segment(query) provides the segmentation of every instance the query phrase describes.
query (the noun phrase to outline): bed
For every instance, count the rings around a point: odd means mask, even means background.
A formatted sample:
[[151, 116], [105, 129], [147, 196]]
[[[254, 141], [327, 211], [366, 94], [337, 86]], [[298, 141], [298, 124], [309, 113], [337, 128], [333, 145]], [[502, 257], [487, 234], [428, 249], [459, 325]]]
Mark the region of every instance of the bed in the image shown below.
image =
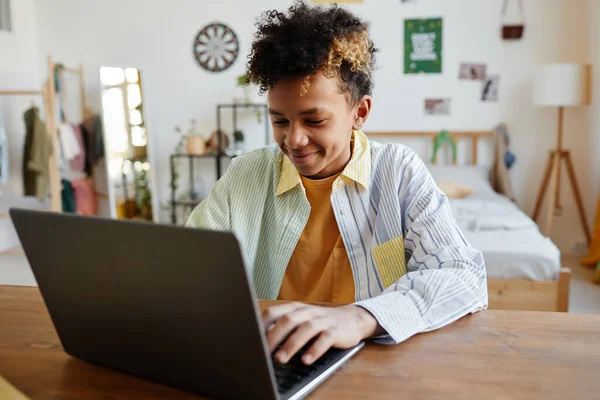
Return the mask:
[[[488, 279], [489, 308], [493, 309], [567, 312], [571, 271], [567, 268], [561, 268], [560, 252], [551, 240], [541, 234], [536, 223], [508, 198], [494, 192], [489, 182], [489, 168], [477, 165], [448, 165], [426, 164], [441, 189], [449, 183], [456, 187], [468, 188], [471, 193], [454, 196], [447, 190], [454, 217], [469, 242], [484, 254]], [[491, 136], [491, 132], [450, 132], [456, 139], [463, 138], [471, 140], [472, 164], [477, 164], [478, 139]], [[372, 132], [368, 136], [435, 137], [436, 132], [388, 132], [384, 133]]]

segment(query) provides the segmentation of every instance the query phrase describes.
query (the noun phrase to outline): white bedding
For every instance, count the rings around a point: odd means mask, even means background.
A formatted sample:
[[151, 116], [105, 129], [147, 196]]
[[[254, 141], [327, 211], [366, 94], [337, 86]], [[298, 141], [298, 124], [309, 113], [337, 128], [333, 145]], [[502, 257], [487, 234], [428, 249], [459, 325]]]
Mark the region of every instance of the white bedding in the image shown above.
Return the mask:
[[469, 242], [483, 253], [487, 271], [488, 278], [499, 279], [527, 279], [536, 281], [557, 280], [560, 268], [560, 253], [551, 240], [543, 236], [536, 227], [522, 230], [504, 231], [496, 231], [464, 232]]
[[560, 267], [560, 252], [551, 240], [541, 234], [536, 224], [512, 202], [508, 199], [498, 195], [494, 198], [487, 197], [482, 199], [475, 196], [464, 199], [451, 199], [450, 201], [456, 220], [467, 238], [472, 245], [483, 253], [489, 278], [504, 279], [528, 279], [537, 281], [550, 280], [557, 280]]
[[491, 187], [487, 179], [488, 173], [485, 167], [428, 166], [437, 183], [453, 181], [475, 189], [477, 193], [464, 199], [449, 199], [454, 216], [469, 242], [483, 253], [489, 279], [527, 279], [536, 281], [557, 280], [560, 268], [560, 252], [551, 240], [541, 234], [535, 222], [506, 197], [496, 194]]

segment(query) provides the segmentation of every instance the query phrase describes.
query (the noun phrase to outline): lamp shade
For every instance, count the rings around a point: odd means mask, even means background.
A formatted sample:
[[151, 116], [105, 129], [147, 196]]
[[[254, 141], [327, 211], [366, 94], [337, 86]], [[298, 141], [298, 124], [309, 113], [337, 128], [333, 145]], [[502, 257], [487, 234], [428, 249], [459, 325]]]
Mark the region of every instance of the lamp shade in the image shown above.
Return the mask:
[[533, 88], [533, 104], [540, 106], [574, 106], [590, 104], [590, 66], [583, 64], [549, 64], [543, 66], [535, 76]]

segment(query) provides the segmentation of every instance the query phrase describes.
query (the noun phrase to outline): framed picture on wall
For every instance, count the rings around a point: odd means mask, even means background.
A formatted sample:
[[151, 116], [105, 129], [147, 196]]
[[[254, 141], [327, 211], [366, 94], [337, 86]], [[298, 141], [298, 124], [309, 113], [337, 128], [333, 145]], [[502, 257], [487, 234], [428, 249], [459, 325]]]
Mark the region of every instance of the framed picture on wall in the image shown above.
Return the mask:
[[405, 48], [404, 55], [404, 70], [405, 74], [429, 73], [442, 73], [442, 18], [436, 18], [434, 19], [409, 19], [405, 20], [404, 29], [404, 44]]
[[488, 75], [483, 82], [481, 100], [485, 102], [486, 101], [493, 102], [498, 101], [499, 96], [499, 92], [500, 76], [498, 75]]
[[451, 114], [451, 98], [429, 98], [424, 100], [424, 111], [425, 115], [445, 115], [447, 116]]
[[487, 66], [484, 64], [461, 63], [459, 73], [459, 79], [464, 80], [476, 80], [481, 81], [485, 80], [486, 76]]

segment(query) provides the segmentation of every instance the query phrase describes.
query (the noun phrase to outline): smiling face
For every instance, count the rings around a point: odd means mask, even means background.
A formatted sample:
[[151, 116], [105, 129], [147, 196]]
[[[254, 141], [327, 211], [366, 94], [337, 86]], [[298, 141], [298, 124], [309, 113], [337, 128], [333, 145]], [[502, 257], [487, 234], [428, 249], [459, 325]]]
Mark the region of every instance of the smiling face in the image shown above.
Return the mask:
[[363, 96], [354, 106], [349, 102], [347, 94], [340, 91], [340, 81], [338, 77], [328, 78], [320, 72], [311, 76], [308, 92], [301, 95], [303, 79], [280, 79], [268, 93], [268, 103], [275, 140], [284, 154], [288, 157], [301, 175], [315, 179], [323, 179], [341, 172], [351, 158], [351, 138], [353, 129], [361, 129], [368, 117], [371, 105], [371, 96]]

